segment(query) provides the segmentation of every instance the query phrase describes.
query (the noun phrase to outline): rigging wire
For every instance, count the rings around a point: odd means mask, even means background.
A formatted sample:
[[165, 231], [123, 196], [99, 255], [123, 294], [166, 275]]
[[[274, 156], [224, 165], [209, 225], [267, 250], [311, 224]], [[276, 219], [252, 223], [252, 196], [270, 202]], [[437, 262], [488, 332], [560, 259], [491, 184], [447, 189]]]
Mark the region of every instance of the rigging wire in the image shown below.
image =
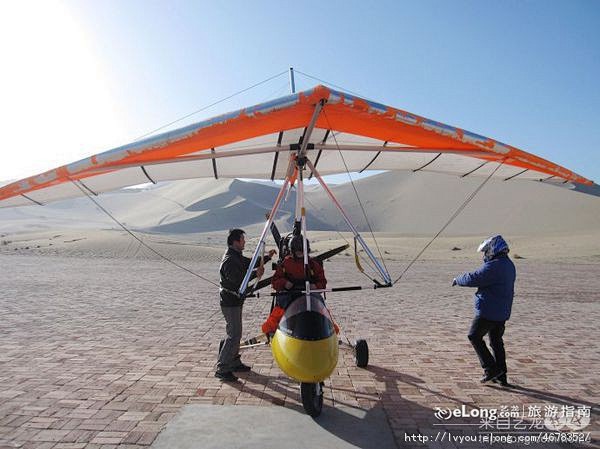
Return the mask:
[[294, 70], [295, 72], [300, 74], [304, 76], [319, 82], [325, 84], [329, 85], [335, 88], [340, 90], [351, 94], [362, 98], [368, 100], [370, 100], [368, 98], [358, 93], [352, 91], [343, 87], [324, 80], [305, 73], [299, 70], [295, 69]]
[[129, 234], [143, 246], [162, 259], [187, 272], [219, 288], [218, 284], [187, 268], [170, 259], [147, 244], [140, 238], [130, 230], [116, 218], [97, 201], [74, 180], [70, 179], [72, 183], [102, 211], [125, 231]]
[[281, 76], [288, 73], [288, 69], [282, 72], [277, 74], [246, 88], [236, 92], [226, 97], [212, 103], [197, 110], [182, 117], [164, 125], [157, 128], [135, 139], [134, 142], [138, 141], [163, 129], [188, 118], [211, 107], [221, 103], [243, 93], [268, 82]]
[[[375, 243], [378, 252], [381, 260], [386, 271], [386, 272], [390, 273], [388, 269], [377, 241], [374, 234], [372, 227], [369, 221], [365, 210], [359, 195], [352, 178], [346, 162], [337, 140], [336, 134], [332, 133], [334, 140], [336, 146], [339, 154], [344, 164], [345, 169], [360, 206], [362, 212], [370, 232], [372, 238]], [[332, 130], [332, 128], [326, 113], [325, 108], [323, 108], [322, 112], [328, 124], [328, 128]]]
[[412, 260], [393, 283], [396, 284], [428, 248], [467, 206], [487, 183], [504, 163], [505, 159], [503, 159], [498, 165], [470, 195], [466, 199], [452, 215], [449, 219], [435, 235]]
[[285, 94], [285, 93], [289, 87], [289, 81], [285, 81], [287, 82], [275, 90], [270, 94], [267, 96], [265, 96], [261, 102], [262, 103], [266, 102], [270, 100], [278, 98]]

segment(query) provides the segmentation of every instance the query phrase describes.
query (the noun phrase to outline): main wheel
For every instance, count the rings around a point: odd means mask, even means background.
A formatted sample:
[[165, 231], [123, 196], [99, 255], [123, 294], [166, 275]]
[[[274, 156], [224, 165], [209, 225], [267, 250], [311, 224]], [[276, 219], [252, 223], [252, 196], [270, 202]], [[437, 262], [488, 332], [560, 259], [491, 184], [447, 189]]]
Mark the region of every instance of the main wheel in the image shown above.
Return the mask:
[[356, 341], [354, 348], [356, 365], [359, 367], [367, 367], [369, 360], [369, 351], [367, 342], [363, 338]]
[[323, 400], [323, 383], [301, 383], [301, 394], [303, 406], [306, 412], [313, 418], [319, 416], [322, 410]]

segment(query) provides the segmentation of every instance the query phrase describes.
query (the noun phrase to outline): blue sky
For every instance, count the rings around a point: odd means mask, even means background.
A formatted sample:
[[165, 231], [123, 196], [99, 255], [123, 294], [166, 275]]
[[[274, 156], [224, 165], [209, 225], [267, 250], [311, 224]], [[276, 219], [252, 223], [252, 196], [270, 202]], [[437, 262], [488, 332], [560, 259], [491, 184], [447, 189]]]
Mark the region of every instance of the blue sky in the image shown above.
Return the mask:
[[[291, 67], [375, 100], [503, 141], [551, 160], [600, 183], [600, 26], [600, 1], [474, 1], [364, 2], [352, 1], [310, 2], [266, 1], [198, 2], [120, 1], [89, 1], [35, 2], [38, 7], [18, 8], [3, 16], [15, 24], [8, 44], [17, 63], [11, 65], [14, 74], [0, 84], [16, 105], [4, 104], [3, 116], [15, 155], [0, 166], [0, 179], [27, 176], [130, 141], [147, 132]], [[290, 92], [284, 75], [252, 91], [182, 121], [178, 126]], [[298, 75], [299, 91], [317, 83]], [[23, 138], [24, 134], [43, 136], [39, 140]], [[45, 131], [35, 132], [41, 122]]]

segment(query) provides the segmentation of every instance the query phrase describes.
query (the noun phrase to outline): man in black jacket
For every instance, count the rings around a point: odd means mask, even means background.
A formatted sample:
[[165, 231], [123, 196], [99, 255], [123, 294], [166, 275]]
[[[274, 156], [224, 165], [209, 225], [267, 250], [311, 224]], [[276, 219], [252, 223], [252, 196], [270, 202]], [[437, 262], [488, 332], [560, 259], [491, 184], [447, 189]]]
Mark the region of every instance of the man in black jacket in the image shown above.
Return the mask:
[[[238, 291], [252, 260], [242, 255], [245, 245], [245, 232], [240, 229], [231, 229], [227, 239], [228, 248], [223, 257], [220, 267], [220, 306], [226, 322], [226, 337], [219, 354], [215, 377], [219, 378], [224, 381], [236, 381], [237, 377], [232, 373], [236, 371], [249, 371], [250, 367], [242, 363], [240, 358], [239, 349], [242, 332], [242, 311], [244, 298], [239, 296]], [[264, 257], [262, 265], [259, 260], [254, 269], [251, 278], [264, 275], [264, 262], [269, 261], [276, 250], [269, 250], [269, 255]]]

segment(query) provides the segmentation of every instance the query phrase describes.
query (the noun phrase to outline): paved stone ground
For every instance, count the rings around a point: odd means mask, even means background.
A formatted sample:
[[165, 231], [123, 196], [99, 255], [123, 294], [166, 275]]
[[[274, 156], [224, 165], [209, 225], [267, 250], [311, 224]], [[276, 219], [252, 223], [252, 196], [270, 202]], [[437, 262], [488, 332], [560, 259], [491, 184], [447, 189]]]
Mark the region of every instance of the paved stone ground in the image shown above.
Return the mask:
[[[223, 384], [213, 377], [215, 357], [224, 328], [214, 288], [160, 261], [87, 257], [59, 257], [0, 254], [0, 447], [47, 448], [140, 448], [150, 445], [165, 426], [185, 404], [241, 404], [301, 408], [298, 386], [280, 373], [266, 347], [249, 350], [242, 358], [254, 368], [236, 385]], [[434, 407], [491, 407], [553, 404], [590, 406], [592, 422], [585, 430], [599, 438], [600, 366], [600, 261], [548, 262], [517, 260], [519, 275], [516, 300], [506, 339], [511, 381], [520, 387], [509, 391], [477, 384], [481, 372], [466, 336], [471, 316], [471, 289], [450, 288], [449, 282], [456, 273], [473, 267], [472, 261], [454, 260], [418, 262], [395, 289], [329, 296], [328, 304], [348, 338], [366, 337], [372, 353], [368, 369], [355, 368], [352, 353], [342, 353], [336, 372], [326, 384], [326, 405], [384, 409], [399, 447], [482, 447], [477, 443], [448, 442], [449, 435], [474, 435], [480, 431], [477, 419], [437, 420], [434, 415]], [[270, 307], [266, 298], [250, 300], [245, 308], [245, 335], [253, 335]], [[338, 262], [325, 264], [329, 278], [357, 282], [350, 258], [340, 257]], [[444, 442], [407, 442], [411, 434], [435, 436], [444, 434]], [[214, 265], [206, 262], [191, 264], [191, 268], [213, 275]], [[390, 272], [400, 272], [402, 263], [389, 264]], [[526, 447], [519, 444], [498, 444], [494, 447]], [[511, 433], [523, 432], [512, 421]]]

